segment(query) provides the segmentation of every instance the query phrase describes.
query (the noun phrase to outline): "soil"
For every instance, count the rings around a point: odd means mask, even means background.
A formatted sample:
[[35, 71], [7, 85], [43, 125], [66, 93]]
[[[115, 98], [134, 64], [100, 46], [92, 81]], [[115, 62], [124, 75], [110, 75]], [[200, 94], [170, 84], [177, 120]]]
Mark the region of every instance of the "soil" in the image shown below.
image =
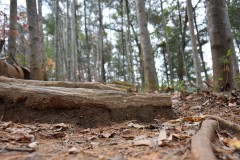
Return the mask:
[[[16, 117], [12, 116], [6, 117], [2, 117], [0, 124], [0, 159], [76, 159], [123, 160], [148, 159], [153, 160], [157, 159], [172, 160], [185, 160], [192, 159], [191, 154], [191, 137], [197, 133], [203, 120], [202, 115], [215, 115], [240, 125], [240, 115], [239, 96], [237, 92], [232, 93], [218, 94], [207, 91], [198, 93], [175, 93], [171, 95], [173, 104], [172, 109], [174, 115], [159, 116], [149, 113], [157, 113], [154, 108], [141, 112], [141, 108], [135, 108], [130, 112], [137, 113], [143, 116], [150, 117], [154, 120], [147, 123], [138, 117], [133, 117], [134, 120], [128, 120], [122, 117], [130, 111], [125, 112], [117, 111], [109, 119], [109, 110], [104, 112], [98, 108], [95, 108], [98, 117], [92, 117], [93, 112], [88, 114], [87, 108], [82, 108], [86, 113], [86, 118], [81, 124], [75, 123], [79, 111], [74, 109], [66, 114], [66, 109], [60, 110], [55, 120], [48, 117], [48, 114], [54, 115], [55, 109], [47, 110], [47, 112], [37, 109], [33, 109], [32, 112], [22, 112], [20, 107], [10, 111], [13, 116], [15, 112], [20, 112], [22, 117]], [[240, 159], [240, 150], [239, 133], [224, 128], [220, 128], [214, 141], [211, 146], [217, 159], [230, 159], [235, 160]], [[46, 121], [34, 122], [34, 116], [39, 117], [43, 117]], [[30, 118], [23, 118], [27, 121], [20, 120], [25, 116]], [[63, 119], [68, 121], [61, 122]], [[118, 117], [113, 121], [114, 117]]]

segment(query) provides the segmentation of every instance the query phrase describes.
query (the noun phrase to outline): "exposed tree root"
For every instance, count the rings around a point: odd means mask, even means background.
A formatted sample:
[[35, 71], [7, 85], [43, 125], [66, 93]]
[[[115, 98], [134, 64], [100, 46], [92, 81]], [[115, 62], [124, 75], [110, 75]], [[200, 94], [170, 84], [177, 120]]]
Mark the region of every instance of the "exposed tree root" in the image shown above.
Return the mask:
[[237, 124], [223, 119], [217, 116], [213, 115], [206, 115], [202, 118], [206, 119], [210, 119], [218, 121], [220, 128], [223, 129], [227, 130], [232, 133], [236, 133], [234, 134], [238, 137], [236, 138], [240, 138], [240, 134], [239, 136], [240, 130], [240, 125]]
[[216, 158], [214, 154], [211, 146], [211, 142], [214, 138], [216, 136], [215, 134], [216, 128], [217, 130], [218, 125], [217, 121], [213, 120], [204, 120], [202, 123], [201, 129], [199, 130], [197, 134], [196, 134], [192, 137], [191, 146], [191, 155], [193, 160], [207, 160], [205, 159], [212, 160], [216, 160]]

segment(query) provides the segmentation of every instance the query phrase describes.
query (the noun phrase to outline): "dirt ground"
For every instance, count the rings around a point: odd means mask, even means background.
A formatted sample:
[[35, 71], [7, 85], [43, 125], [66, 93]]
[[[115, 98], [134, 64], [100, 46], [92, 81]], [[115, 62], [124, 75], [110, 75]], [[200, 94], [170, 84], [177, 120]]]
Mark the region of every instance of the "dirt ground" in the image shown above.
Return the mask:
[[[90, 160], [94, 159], [105, 160], [128, 160], [142, 159], [155, 160], [159, 159], [168, 160], [186, 160], [191, 159], [191, 137], [196, 134], [200, 127], [203, 119], [201, 115], [215, 115], [235, 123], [240, 124], [240, 99], [238, 93], [215, 94], [204, 90], [204, 92], [191, 94], [181, 93], [176, 93], [172, 94], [173, 109], [177, 118], [172, 120], [160, 119], [156, 119], [150, 123], [140, 123], [137, 121], [126, 121], [121, 123], [109, 124], [104, 126], [92, 128], [82, 128], [76, 125], [64, 123], [53, 124], [39, 123], [27, 123], [29, 124], [14, 123], [10, 121], [6, 122], [0, 121], [0, 159], [24, 159], [28, 160], [61, 159], [83, 159]], [[235, 160], [240, 159], [240, 135], [229, 130], [221, 129], [217, 133], [215, 140], [211, 145], [217, 158], [227, 160]]]

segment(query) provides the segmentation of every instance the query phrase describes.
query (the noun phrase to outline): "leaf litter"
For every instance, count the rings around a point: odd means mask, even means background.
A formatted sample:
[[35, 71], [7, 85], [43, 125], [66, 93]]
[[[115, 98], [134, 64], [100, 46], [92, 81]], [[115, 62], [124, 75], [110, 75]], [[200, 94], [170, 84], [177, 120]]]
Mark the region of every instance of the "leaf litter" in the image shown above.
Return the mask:
[[[219, 94], [208, 91], [204, 91], [199, 93], [186, 94], [182, 93], [174, 93], [172, 97], [174, 111], [179, 118], [174, 120], [167, 121], [163, 119], [155, 119], [154, 122], [147, 124], [140, 123], [136, 121], [132, 121], [93, 128], [81, 128], [77, 126], [62, 123], [56, 124], [22, 124], [10, 122], [0, 122], [0, 155], [1, 159], [26, 159], [30, 157], [44, 159], [69, 159], [73, 158], [82, 159], [99, 159], [122, 160], [128, 159], [132, 160], [139, 159], [184, 159], [186, 160], [191, 159], [191, 144], [191, 137], [196, 134], [200, 127], [203, 120], [206, 119], [206, 115], [215, 115], [232, 122], [240, 124], [240, 109], [239, 105], [240, 97], [238, 92], [224, 93]], [[227, 130], [221, 129], [217, 134], [216, 140], [212, 144], [213, 149], [218, 159], [240, 159], [240, 143], [238, 135]]]

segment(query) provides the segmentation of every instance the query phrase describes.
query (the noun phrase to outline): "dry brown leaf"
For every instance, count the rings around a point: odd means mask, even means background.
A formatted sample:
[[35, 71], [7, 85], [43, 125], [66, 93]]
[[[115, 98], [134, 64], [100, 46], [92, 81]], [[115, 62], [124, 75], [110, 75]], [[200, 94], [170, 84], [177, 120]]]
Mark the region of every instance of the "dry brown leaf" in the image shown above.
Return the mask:
[[129, 124], [128, 122], [128, 126], [131, 127], [139, 129], [142, 129], [146, 126], [138, 124], [130, 122]]
[[64, 131], [68, 129], [69, 127], [69, 126], [63, 123], [59, 123], [57, 124], [56, 124], [52, 127], [49, 129], [59, 132], [60, 131]]
[[240, 140], [239, 140], [235, 138], [233, 139], [221, 138], [221, 141], [226, 145], [231, 148], [238, 149], [240, 149]]

